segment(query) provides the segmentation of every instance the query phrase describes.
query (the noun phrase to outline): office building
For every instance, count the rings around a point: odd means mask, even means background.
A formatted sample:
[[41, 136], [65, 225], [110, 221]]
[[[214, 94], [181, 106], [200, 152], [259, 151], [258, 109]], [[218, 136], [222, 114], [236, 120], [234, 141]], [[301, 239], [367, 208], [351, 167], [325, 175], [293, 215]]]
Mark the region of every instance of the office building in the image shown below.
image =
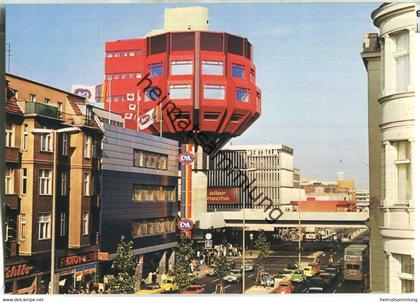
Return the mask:
[[415, 232], [414, 227], [415, 205], [412, 192], [415, 175], [413, 167], [414, 133], [414, 101], [415, 93], [414, 89], [415, 51], [414, 47], [416, 22], [415, 5], [411, 3], [385, 3], [372, 12], [373, 24], [378, 27], [379, 33], [370, 33], [365, 35], [361, 55], [368, 74], [369, 151], [370, 181], [370, 222], [371, 236], [370, 253], [371, 265], [370, 288], [372, 292], [405, 293], [414, 292], [414, 248]]
[[[113, 275], [112, 261], [116, 254], [117, 247], [122, 238], [133, 241], [133, 253], [136, 259], [137, 266], [136, 273], [140, 280], [147, 277], [148, 273], [158, 270], [160, 274], [167, 273], [174, 259], [173, 248], [177, 246], [178, 239], [176, 230], [177, 204], [176, 192], [178, 179], [178, 142], [142, 133], [107, 123], [103, 123], [104, 137], [102, 149], [103, 156], [101, 186], [100, 239], [100, 250], [101, 260], [100, 279], [108, 275]], [[135, 283], [138, 290], [139, 283]]]

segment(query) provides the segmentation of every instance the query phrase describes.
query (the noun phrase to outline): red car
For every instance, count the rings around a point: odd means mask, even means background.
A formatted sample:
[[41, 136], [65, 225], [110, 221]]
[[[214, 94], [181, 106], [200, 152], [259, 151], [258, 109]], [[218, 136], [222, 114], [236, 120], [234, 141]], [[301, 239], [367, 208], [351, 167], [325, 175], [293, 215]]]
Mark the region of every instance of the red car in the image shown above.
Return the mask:
[[294, 292], [294, 287], [291, 281], [281, 281], [276, 289], [276, 293], [283, 294], [289, 294]]
[[203, 294], [205, 292], [205, 288], [200, 285], [191, 285], [181, 292], [181, 294]]

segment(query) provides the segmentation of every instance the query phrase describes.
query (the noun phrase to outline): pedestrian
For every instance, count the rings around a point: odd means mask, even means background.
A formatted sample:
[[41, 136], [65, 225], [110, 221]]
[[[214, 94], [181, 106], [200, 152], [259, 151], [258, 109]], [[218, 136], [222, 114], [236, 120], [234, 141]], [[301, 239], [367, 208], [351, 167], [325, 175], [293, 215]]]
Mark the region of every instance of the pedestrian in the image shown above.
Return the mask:
[[145, 281], [146, 280], [142, 279], [140, 285], [140, 289], [143, 289], [145, 285]]
[[156, 272], [153, 272], [152, 277], [152, 284], [156, 284], [157, 278]]

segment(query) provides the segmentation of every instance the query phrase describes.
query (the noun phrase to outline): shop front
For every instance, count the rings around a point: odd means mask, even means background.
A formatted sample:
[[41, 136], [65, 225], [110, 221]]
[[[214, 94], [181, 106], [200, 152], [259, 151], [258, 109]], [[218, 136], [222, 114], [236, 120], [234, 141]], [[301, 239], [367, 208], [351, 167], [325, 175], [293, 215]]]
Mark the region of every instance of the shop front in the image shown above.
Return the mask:
[[90, 251], [83, 253], [66, 255], [58, 259], [57, 273], [58, 285], [59, 289], [58, 290], [60, 294], [75, 293], [86, 293], [90, 292], [92, 282], [96, 281], [97, 267], [97, 251]]

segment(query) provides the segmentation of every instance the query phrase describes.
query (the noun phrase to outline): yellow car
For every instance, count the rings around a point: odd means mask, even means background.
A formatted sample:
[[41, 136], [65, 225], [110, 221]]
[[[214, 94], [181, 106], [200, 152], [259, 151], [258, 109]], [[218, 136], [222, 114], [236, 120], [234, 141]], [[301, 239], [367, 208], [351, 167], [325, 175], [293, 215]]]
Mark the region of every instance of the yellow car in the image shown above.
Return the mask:
[[304, 274], [307, 277], [312, 277], [316, 274], [315, 270], [313, 266], [307, 266], [303, 268]]
[[160, 294], [166, 290], [163, 288], [158, 284], [146, 284], [143, 288], [143, 289], [136, 291], [135, 294], [145, 295], [150, 294]]
[[165, 292], [170, 292], [177, 291], [178, 289], [178, 287], [174, 280], [174, 277], [168, 277], [164, 279], [163, 279], [160, 284], [161, 288], [163, 288]]

